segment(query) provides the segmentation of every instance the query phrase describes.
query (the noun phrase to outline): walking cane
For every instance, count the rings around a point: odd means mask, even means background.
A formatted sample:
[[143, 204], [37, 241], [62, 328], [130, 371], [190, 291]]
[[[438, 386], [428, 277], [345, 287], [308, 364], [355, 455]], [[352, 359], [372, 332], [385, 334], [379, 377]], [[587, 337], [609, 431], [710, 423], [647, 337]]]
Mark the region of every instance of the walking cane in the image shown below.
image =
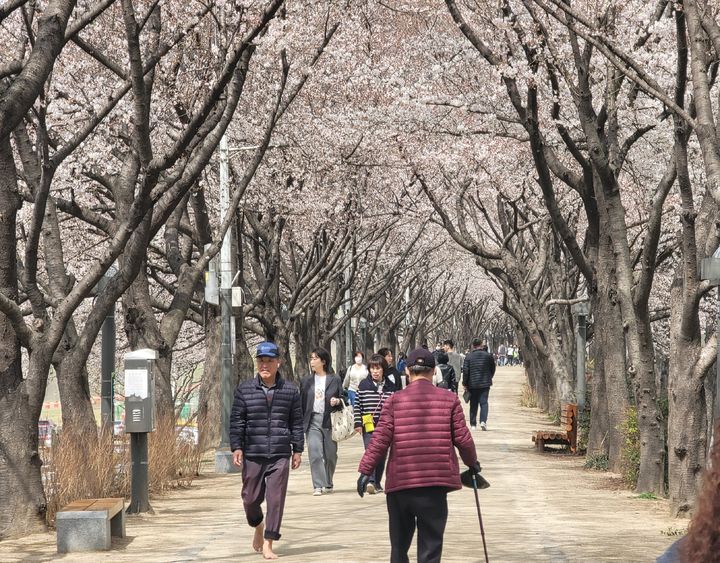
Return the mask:
[[484, 529], [479, 500], [477, 478], [477, 474], [472, 474], [472, 484], [474, 492], [479, 522], [482, 540], [485, 558], [486, 563], [489, 563], [488, 553], [487, 550]]

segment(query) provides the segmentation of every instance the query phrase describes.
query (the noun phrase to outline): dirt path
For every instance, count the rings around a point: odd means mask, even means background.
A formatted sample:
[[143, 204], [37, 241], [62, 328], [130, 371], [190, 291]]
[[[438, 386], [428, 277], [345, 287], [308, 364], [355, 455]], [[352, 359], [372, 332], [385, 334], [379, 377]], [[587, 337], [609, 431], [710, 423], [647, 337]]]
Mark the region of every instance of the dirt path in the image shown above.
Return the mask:
[[[490, 397], [489, 431], [474, 433], [484, 475], [491, 483], [491, 488], [481, 492], [481, 504], [491, 562], [541, 562], [651, 561], [675, 539], [662, 532], [686, 527], [687, 521], [669, 519], [665, 501], [641, 500], [628, 491], [612, 490], [618, 476], [583, 470], [581, 458], [537, 454], [530, 439], [532, 430], [548, 426], [544, 414], [518, 406], [523, 377], [520, 368], [499, 368]], [[21, 540], [0, 542], [0, 561], [142, 562], [261, 561], [261, 557], [250, 550], [251, 530], [245, 523], [242, 510], [239, 475], [210, 475], [199, 478], [192, 488], [153, 501], [156, 515], [127, 518], [127, 538], [114, 540], [112, 552], [56, 556], [54, 533], [34, 535]], [[313, 497], [307, 462], [291, 475], [281, 539], [275, 547], [282, 560], [297, 562], [382, 562], [388, 560], [387, 514], [383, 494], [359, 499], [354, 490], [362, 444], [357, 437], [340, 445], [340, 457], [335, 480], [337, 491], [332, 495]], [[468, 489], [451, 493], [443, 561], [462, 563], [483, 561], [482, 546], [473, 494]]]

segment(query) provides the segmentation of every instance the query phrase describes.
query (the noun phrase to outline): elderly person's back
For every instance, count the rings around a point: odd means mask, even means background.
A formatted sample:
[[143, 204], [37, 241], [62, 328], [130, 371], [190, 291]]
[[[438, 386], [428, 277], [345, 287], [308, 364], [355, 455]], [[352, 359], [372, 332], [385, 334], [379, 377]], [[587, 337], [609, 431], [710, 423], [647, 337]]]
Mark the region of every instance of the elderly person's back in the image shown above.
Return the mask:
[[479, 471], [474, 442], [465, 421], [461, 405], [457, 396], [433, 385], [431, 380], [436, 361], [429, 351], [419, 348], [410, 353], [406, 370], [412, 381], [406, 388], [393, 394], [385, 404], [377, 429], [360, 463], [359, 470], [358, 491], [361, 497], [374, 469], [389, 450], [386, 481], [386, 488], [391, 544], [391, 563], [408, 562], [407, 553], [418, 521], [417, 560], [428, 563], [441, 560], [444, 530], [447, 519], [447, 493], [462, 488], [455, 446], [466, 465]]

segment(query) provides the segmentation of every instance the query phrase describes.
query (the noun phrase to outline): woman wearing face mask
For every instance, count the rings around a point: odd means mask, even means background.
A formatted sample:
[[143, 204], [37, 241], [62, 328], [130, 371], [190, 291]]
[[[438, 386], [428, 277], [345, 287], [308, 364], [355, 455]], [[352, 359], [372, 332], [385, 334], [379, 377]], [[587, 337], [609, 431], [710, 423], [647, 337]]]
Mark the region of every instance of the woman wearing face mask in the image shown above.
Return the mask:
[[[370, 359], [368, 366], [370, 374], [359, 384], [355, 410], [354, 411], [356, 432], [362, 433], [364, 445], [366, 449], [378, 424], [384, 403], [395, 390], [395, 386], [383, 377], [388, 367], [385, 358], [379, 354], [375, 354]], [[370, 480], [365, 491], [371, 494], [383, 491], [381, 483], [385, 465], [385, 457], [376, 466], [374, 474], [370, 476]]]
[[354, 356], [354, 364], [348, 368], [343, 383], [343, 387], [348, 390], [348, 398], [354, 409], [356, 403], [359, 383], [368, 376], [368, 371], [364, 363], [364, 354], [358, 350]]

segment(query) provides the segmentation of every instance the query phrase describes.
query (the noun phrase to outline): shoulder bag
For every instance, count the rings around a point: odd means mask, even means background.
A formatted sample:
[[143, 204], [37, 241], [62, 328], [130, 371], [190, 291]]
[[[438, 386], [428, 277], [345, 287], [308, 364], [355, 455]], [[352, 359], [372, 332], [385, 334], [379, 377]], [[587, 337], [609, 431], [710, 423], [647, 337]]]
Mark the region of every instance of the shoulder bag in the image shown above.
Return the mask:
[[339, 399], [344, 407], [340, 410], [332, 411], [330, 414], [331, 418], [332, 434], [332, 440], [336, 442], [343, 441], [351, 437], [356, 433], [354, 430], [354, 415], [352, 406], [348, 404], [347, 405], [343, 399]]

